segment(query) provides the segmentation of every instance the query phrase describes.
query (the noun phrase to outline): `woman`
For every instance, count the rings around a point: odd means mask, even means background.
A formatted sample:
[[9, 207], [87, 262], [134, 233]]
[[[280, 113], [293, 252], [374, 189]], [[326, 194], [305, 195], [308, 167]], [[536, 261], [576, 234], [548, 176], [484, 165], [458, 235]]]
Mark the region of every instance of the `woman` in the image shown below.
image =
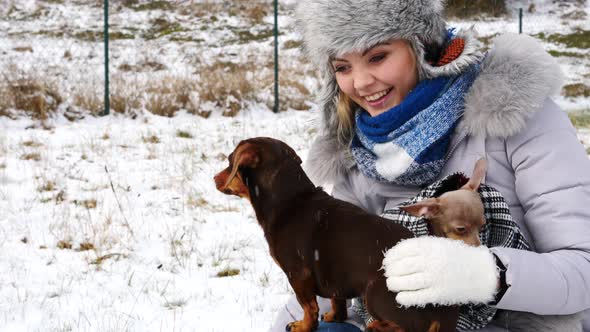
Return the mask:
[[[499, 310], [490, 324], [477, 331], [516, 331], [510, 323], [528, 315], [513, 312], [530, 312], [542, 316], [533, 316], [531, 325], [553, 331], [576, 330], [568, 316], [590, 308], [590, 208], [590, 162], [568, 118], [549, 97], [560, 90], [561, 75], [558, 65], [534, 39], [521, 35], [505, 35], [497, 38], [490, 52], [485, 55], [477, 51], [477, 41], [470, 32], [458, 33], [447, 29], [443, 16], [443, 2], [431, 0], [304, 0], [299, 3], [297, 12], [308, 54], [320, 67], [323, 82], [319, 103], [322, 114], [321, 131], [311, 148], [305, 169], [317, 185], [333, 183], [333, 195], [379, 215], [409, 199], [430, 183], [458, 171], [468, 174], [478, 158], [484, 155], [489, 163], [485, 183], [501, 192], [510, 207], [510, 212], [534, 251], [499, 247], [491, 248], [484, 269], [449, 266], [450, 279], [437, 278], [438, 271], [428, 271], [428, 257], [417, 258], [425, 269], [416, 271], [422, 278], [399, 271], [389, 273], [388, 284], [398, 295], [398, 302], [407, 305], [478, 302], [485, 297]], [[484, 295], [472, 290], [459, 294], [453, 292], [447, 280], [464, 280], [466, 275], [476, 279], [491, 279], [496, 285]], [[277, 318], [271, 331], [283, 331], [285, 324], [298, 318], [299, 305], [292, 298]], [[405, 241], [405, 249], [393, 253], [393, 260], [407, 259], [407, 252], [419, 252], [423, 246], [436, 242], [437, 238], [425, 237]], [[320, 324], [320, 330], [357, 331], [364, 323], [352, 310], [349, 324]], [[475, 255], [466, 248], [460, 255], [469, 258]], [[442, 260], [447, 250], [441, 247], [436, 253]], [[444, 299], [431, 295], [446, 291]], [[330, 302], [322, 301], [323, 313]], [[586, 321], [585, 330], [590, 332], [590, 322]]]

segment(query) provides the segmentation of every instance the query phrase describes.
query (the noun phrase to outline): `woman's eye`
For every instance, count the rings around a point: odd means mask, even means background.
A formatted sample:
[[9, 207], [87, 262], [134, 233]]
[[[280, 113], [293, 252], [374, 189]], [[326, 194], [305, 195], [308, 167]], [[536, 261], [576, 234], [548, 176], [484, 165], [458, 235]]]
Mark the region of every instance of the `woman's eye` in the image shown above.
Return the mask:
[[341, 65], [339, 66], [335, 66], [334, 69], [335, 72], [345, 72], [348, 68], [348, 66]]
[[380, 54], [373, 56], [368, 60], [371, 62], [378, 62], [384, 59], [387, 56], [384, 54]]

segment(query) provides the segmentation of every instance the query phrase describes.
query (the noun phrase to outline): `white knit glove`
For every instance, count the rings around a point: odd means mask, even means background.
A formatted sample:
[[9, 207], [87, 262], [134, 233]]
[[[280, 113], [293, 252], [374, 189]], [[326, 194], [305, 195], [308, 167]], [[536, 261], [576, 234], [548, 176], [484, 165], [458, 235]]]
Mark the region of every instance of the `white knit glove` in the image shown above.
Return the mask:
[[493, 300], [497, 289], [499, 275], [493, 254], [484, 246], [475, 247], [467, 245], [460, 241], [437, 237], [426, 236], [404, 240], [386, 252], [383, 264], [388, 287], [391, 291], [398, 292], [396, 299], [398, 303], [404, 306], [422, 306], [430, 304], [450, 305], [472, 303], [487, 303]]

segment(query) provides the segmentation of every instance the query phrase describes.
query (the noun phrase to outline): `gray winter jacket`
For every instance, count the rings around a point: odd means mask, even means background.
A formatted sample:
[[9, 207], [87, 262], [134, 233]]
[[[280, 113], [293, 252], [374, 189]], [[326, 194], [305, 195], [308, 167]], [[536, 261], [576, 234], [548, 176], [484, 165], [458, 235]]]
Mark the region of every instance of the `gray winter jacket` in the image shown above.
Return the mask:
[[[491, 249], [507, 267], [506, 278], [510, 287], [497, 305], [500, 309], [531, 312], [541, 315], [563, 315], [576, 313], [590, 308], [590, 161], [567, 116], [547, 97], [560, 87], [560, 73], [557, 64], [531, 37], [510, 35], [498, 38], [490, 54], [485, 60], [480, 74], [466, 97], [464, 117], [454, 134], [441, 178], [458, 170], [470, 174], [477, 159], [483, 156], [489, 161], [485, 182], [502, 193], [510, 207], [513, 218], [520, 226], [534, 252], [502, 248]], [[346, 150], [340, 148], [333, 137], [320, 136], [313, 144], [307, 159], [306, 169], [316, 184], [333, 182], [333, 196], [353, 203], [373, 213], [381, 214], [386, 207], [397, 205], [416, 194], [419, 188], [410, 188], [376, 182], [363, 176], [355, 166]], [[585, 330], [590, 332], [590, 315], [586, 315]], [[499, 331], [494, 326], [478, 331]]]

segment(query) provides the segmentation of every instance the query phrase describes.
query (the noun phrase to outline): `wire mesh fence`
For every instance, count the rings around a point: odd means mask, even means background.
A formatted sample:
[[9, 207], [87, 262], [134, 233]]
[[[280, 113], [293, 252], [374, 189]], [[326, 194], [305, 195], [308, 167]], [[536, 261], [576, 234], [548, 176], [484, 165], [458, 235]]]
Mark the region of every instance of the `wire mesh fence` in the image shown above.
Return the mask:
[[[206, 117], [214, 113], [232, 116], [247, 108], [275, 109], [274, 1], [200, 1], [194, 0], [170, 1], [108, 0], [109, 20], [108, 34], [104, 33], [104, 11], [106, 0], [57, 0], [27, 1], [5, 0], [0, 5], [0, 41], [3, 55], [0, 60], [0, 74], [4, 82], [0, 91], [0, 114], [9, 114], [23, 108], [41, 118], [52, 112], [61, 112], [75, 119], [85, 113], [98, 114], [104, 111], [105, 89], [105, 61], [104, 36], [109, 36], [109, 110], [114, 113], [132, 114], [145, 110], [168, 117], [182, 111]], [[526, 33], [540, 40], [551, 54], [559, 59], [566, 73], [567, 84], [562, 97], [572, 99], [571, 106], [584, 108], [588, 99], [590, 74], [588, 52], [590, 33], [587, 2], [582, 0], [560, 1], [481, 1], [449, 1], [449, 25], [461, 28], [475, 28], [484, 48], [491, 47], [493, 38], [504, 32]], [[292, 109], [309, 110], [320, 81], [314, 67], [301, 51], [301, 40], [293, 20], [294, 1], [278, 1], [278, 30], [280, 110]], [[519, 12], [523, 23], [519, 26]]]

